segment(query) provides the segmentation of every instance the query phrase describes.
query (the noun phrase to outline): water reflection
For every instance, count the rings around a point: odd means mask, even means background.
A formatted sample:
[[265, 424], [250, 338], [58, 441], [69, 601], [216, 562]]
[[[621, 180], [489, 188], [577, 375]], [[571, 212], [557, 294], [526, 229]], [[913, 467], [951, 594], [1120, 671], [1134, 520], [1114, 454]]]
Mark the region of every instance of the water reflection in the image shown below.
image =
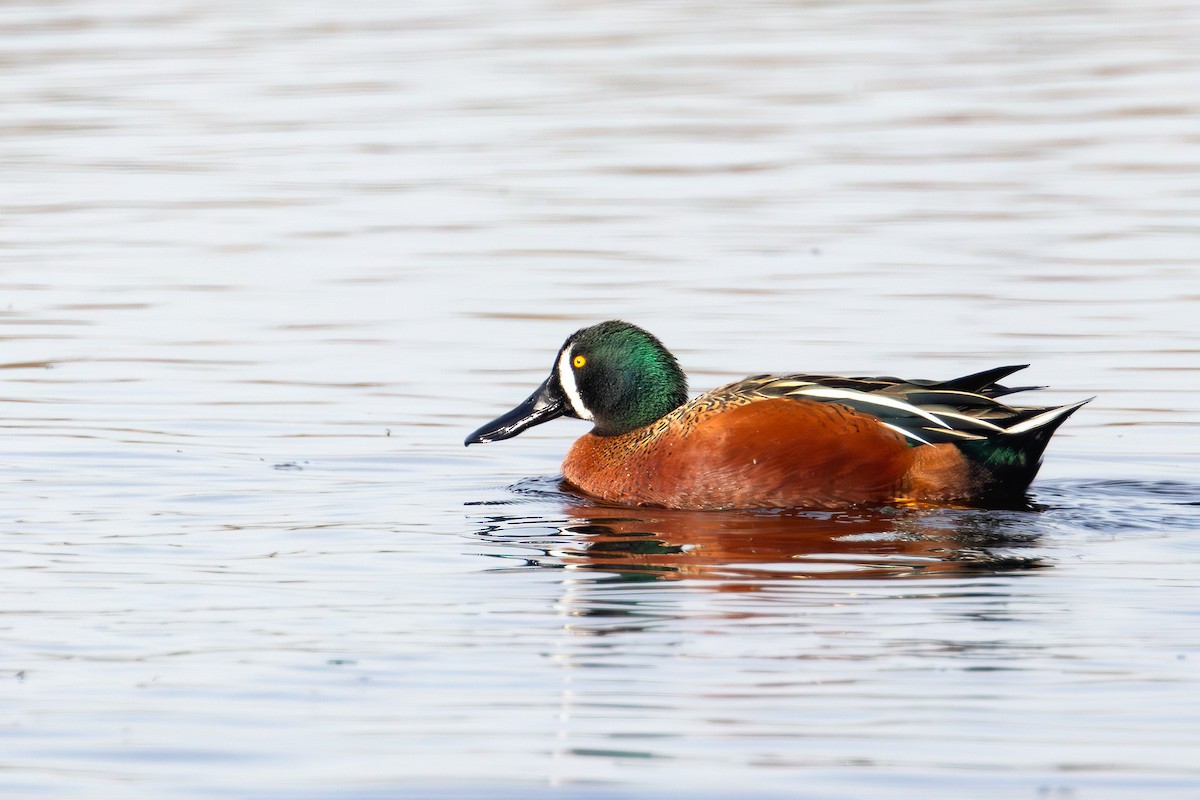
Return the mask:
[[[874, 723], [859, 726], [844, 714], [864, 694], [893, 721], [919, 717], [920, 700], [873, 679], [870, 666], [897, 660], [935, 665], [940, 686], [947, 670], [1004, 669], [1038, 651], [1020, 636], [1021, 609], [1014, 610], [1011, 575], [1047, 565], [1033, 554], [1047, 528], [1046, 514], [1037, 509], [997, 511], [905, 508], [827, 512], [702, 512], [601, 506], [561, 491], [551, 480], [522, 481], [503, 506], [489, 506], [475, 531], [513, 571], [559, 570], [559, 585], [550, 603], [544, 653], [560, 668], [556, 710], [557, 728], [547, 748], [554, 753], [555, 779], [566, 783], [589, 775], [596, 762], [670, 761], [698, 769], [748, 739], [772, 741], [755, 756], [766, 762], [795, 765], [796, 754], [813, 738], [839, 740], [867, 761], [884, 758], [891, 742], [874, 747]], [[821, 765], [823, 756], [807, 754], [803, 766]]]
[[1018, 552], [1037, 542], [1040, 516], [1035, 508], [1007, 511], [958, 509], [889, 508], [826, 512], [804, 511], [751, 511], [707, 512], [599, 506], [567, 495], [561, 501], [562, 517], [502, 513], [483, 518], [478, 536], [503, 547], [499, 557], [519, 560], [522, 567], [555, 568], [602, 573], [617, 581], [691, 580], [708, 581], [719, 591], [753, 590], [768, 582], [799, 579], [866, 579], [932, 576], [1028, 569], [1046, 566], [1044, 560]]

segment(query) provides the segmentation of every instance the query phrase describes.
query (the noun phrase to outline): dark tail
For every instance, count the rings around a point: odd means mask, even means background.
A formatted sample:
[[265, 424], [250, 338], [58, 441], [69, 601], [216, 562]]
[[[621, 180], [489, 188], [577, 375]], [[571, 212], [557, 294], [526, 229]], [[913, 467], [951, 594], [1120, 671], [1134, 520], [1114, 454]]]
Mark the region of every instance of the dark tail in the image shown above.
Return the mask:
[[1046, 409], [986, 438], [961, 442], [956, 444], [976, 469], [981, 488], [980, 495], [990, 497], [1009, 497], [1024, 494], [1040, 468], [1042, 455], [1055, 431], [1072, 414], [1088, 402], [1090, 398], [1077, 403]]
[[949, 380], [930, 384], [928, 388], [933, 389], [975, 393], [991, 398], [1044, 388], [1043, 386], [1027, 386], [1009, 387], [1000, 385], [998, 381], [1028, 367], [1027, 365], [1012, 365], [995, 368]]

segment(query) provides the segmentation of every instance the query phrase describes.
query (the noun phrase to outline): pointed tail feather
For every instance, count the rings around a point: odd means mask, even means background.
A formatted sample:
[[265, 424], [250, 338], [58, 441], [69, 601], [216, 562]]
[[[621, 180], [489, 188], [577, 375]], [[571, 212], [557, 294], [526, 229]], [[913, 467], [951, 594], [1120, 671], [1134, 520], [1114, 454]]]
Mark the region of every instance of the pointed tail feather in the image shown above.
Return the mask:
[[1003, 391], [1012, 391], [996, 386], [998, 381], [1030, 366], [1026, 364], [997, 367], [945, 381], [934, 383], [928, 388], [972, 392], [983, 392], [994, 387]]
[[957, 445], [976, 468], [980, 482], [985, 488], [984, 495], [1018, 495], [1024, 492], [1032, 482], [1040, 467], [1042, 455], [1055, 431], [1073, 413], [1094, 398], [1090, 398], [1076, 403], [1047, 409], [985, 439], [963, 441]]

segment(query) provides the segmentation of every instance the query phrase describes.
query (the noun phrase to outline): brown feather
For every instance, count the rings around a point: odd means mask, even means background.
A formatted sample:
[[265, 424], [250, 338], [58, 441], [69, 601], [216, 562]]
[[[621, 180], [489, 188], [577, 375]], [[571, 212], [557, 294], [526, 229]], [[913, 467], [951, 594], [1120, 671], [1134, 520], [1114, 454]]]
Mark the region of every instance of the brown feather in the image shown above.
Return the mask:
[[562, 468], [567, 481], [587, 493], [611, 502], [688, 509], [807, 507], [833, 507], [890, 502], [902, 494], [906, 476], [913, 463], [913, 451], [901, 436], [870, 416], [837, 404], [790, 398], [759, 399], [729, 395], [707, 396], [674, 412], [653, 425], [614, 437], [583, 436], [573, 445]]

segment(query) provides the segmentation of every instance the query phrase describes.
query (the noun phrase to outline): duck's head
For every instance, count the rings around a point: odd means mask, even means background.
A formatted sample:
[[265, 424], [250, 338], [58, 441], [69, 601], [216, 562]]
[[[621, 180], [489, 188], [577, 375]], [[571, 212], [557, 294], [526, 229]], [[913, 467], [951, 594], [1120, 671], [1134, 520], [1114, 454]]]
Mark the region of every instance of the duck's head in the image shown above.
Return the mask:
[[520, 405], [472, 433], [465, 441], [467, 445], [511, 438], [530, 427], [560, 416], [568, 416], [595, 422], [593, 433], [600, 436], [618, 435], [654, 422], [688, 400], [686, 379], [675, 358], [655, 336], [637, 326], [621, 321], [607, 321], [580, 330], [570, 336], [560, 348], [549, 377]]

